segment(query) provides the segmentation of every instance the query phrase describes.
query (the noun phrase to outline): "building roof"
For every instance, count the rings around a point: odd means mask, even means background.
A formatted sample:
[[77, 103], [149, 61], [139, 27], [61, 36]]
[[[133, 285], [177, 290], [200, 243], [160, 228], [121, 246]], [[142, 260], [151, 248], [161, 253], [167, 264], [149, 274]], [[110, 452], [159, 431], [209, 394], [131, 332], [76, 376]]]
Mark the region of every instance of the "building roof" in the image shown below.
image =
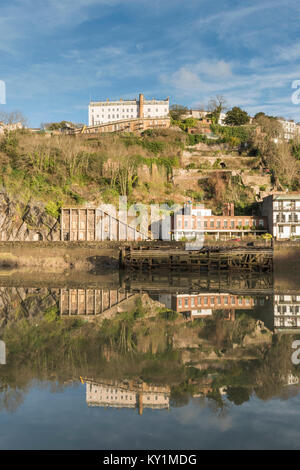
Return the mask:
[[[135, 105], [139, 103], [139, 99], [136, 98], [132, 100], [127, 100], [123, 99], [110, 101], [109, 100], [103, 101], [91, 101], [88, 106], [105, 106], [120, 105], [124, 104], [125, 105]], [[151, 104], [160, 104], [164, 103], [165, 104], [169, 102], [169, 96], [165, 99], [160, 100], [154, 98], [151, 100], [144, 99], [144, 105]]]
[[300, 193], [292, 192], [288, 192], [290, 193], [281, 194], [283, 193], [278, 194], [274, 194], [272, 195], [274, 200], [300, 200]]

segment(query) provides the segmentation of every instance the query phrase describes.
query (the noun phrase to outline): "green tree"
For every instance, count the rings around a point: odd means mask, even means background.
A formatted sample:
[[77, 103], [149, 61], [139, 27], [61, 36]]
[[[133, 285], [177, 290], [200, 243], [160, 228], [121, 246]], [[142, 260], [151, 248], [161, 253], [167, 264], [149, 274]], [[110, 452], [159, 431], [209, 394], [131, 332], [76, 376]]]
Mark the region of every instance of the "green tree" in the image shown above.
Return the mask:
[[234, 107], [226, 113], [225, 124], [228, 125], [239, 126], [245, 124], [246, 124], [250, 121], [250, 117], [247, 112], [238, 107]]

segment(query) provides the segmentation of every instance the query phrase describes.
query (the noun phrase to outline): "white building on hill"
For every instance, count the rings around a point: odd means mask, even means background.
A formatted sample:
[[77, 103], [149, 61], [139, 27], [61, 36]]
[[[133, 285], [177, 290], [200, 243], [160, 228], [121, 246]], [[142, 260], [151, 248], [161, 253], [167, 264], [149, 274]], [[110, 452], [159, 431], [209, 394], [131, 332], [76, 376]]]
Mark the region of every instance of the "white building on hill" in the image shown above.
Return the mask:
[[119, 101], [104, 101], [90, 102], [89, 107], [89, 126], [92, 126], [109, 123], [110, 122], [148, 117], [155, 118], [167, 117], [169, 114], [169, 98], [162, 100], [157, 100], [153, 98], [152, 100], [146, 100], [143, 94], [139, 94], [139, 99], [127, 100], [120, 99]]

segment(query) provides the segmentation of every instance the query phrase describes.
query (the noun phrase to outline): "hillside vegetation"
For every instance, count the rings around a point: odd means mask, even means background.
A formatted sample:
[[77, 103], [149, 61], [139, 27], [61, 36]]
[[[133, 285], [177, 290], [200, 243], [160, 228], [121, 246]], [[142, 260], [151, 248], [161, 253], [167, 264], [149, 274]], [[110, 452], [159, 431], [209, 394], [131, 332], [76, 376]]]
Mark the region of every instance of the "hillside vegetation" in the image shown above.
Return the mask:
[[34, 200], [42, 201], [51, 215], [57, 216], [62, 204], [107, 203], [116, 203], [120, 195], [127, 196], [129, 202], [160, 203], [204, 202], [219, 214], [225, 201], [234, 201], [239, 213], [251, 212], [258, 199], [271, 189], [299, 189], [299, 177], [298, 142], [274, 144], [266, 125], [263, 133], [257, 134], [254, 126], [247, 125], [234, 127], [213, 125], [214, 141], [201, 134], [188, 134], [178, 125], [166, 130], [147, 130], [142, 135], [128, 134], [106, 134], [87, 138], [83, 136], [76, 137], [64, 135], [32, 134], [25, 130], [7, 133], [0, 140], [0, 151], [1, 167], [0, 172], [1, 186], [11, 196], [24, 203]]

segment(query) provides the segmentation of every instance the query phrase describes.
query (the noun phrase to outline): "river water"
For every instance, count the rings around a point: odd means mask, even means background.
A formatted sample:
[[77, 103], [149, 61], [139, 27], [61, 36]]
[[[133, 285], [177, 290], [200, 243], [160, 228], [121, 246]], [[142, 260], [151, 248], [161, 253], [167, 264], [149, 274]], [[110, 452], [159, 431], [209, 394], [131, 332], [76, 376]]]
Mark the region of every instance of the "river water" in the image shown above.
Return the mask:
[[71, 275], [41, 282], [38, 275], [11, 275], [7, 271], [0, 278], [0, 449], [298, 449], [300, 445], [300, 370], [297, 350], [300, 337], [300, 284], [274, 280], [271, 275], [249, 277], [243, 274], [201, 275], [184, 273], [134, 274], [115, 273], [111, 276], [88, 276], [77, 284]]

